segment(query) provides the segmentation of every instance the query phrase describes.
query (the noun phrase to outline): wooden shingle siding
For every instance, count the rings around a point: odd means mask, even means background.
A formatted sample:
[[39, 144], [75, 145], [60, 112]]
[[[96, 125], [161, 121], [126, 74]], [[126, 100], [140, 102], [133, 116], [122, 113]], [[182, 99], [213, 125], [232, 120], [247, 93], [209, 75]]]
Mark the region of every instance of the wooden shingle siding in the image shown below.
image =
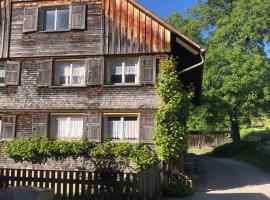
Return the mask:
[[[66, 0], [62, 2], [53, 1], [39, 1], [27, 2], [13, 3], [11, 28], [10, 43], [10, 57], [35, 57], [50, 56], [95, 55], [99, 55], [103, 53], [102, 44], [102, 9], [101, 0], [91, 1], [84, 1], [78, 5], [77, 1]], [[51, 7], [60, 6], [70, 7], [74, 3], [72, 11], [75, 11], [79, 9], [86, 13], [79, 16], [74, 12], [73, 16], [70, 27], [71, 30], [63, 32], [45, 32], [39, 31], [27, 33], [23, 33], [24, 15], [24, 9], [31, 7], [39, 7], [39, 11], [44, 7]], [[86, 23], [84, 23], [84, 16], [86, 19]]]
[[130, 2], [126, 0], [104, 0], [105, 20], [104, 49], [106, 54], [123, 54], [146, 53], [171, 52], [171, 34], [169, 30], [164, 27], [156, 20], [151, 17], [146, 13], [140, 10], [136, 7]]

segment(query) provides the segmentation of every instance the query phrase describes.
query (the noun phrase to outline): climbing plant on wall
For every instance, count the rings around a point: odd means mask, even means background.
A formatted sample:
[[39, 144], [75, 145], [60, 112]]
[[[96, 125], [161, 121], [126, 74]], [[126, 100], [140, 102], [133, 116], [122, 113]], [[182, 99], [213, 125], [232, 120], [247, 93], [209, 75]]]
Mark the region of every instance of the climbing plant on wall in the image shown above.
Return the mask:
[[157, 79], [156, 86], [157, 92], [162, 102], [162, 104], [156, 114], [157, 122], [157, 127], [153, 138], [156, 152], [160, 160], [164, 161], [168, 161], [179, 158], [187, 149], [187, 135], [186, 122], [190, 112], [191, 104], [192, 93], [184, 88], [177, 72], [176, 67], [177, 65], [175, 60], [171, 57], [167, 57], [160, 60], [160, 70], [159, 75]]

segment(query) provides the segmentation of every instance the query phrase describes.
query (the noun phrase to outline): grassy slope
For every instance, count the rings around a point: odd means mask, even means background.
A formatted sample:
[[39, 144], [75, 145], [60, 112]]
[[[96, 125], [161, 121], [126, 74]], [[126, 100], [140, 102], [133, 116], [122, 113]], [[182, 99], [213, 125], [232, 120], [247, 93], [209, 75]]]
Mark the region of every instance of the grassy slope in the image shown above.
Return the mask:
[[[269, 172], [270, 172], [270, 120], [268, 119], [265, 123], [264, 127], [256, 128], [250, 128], [242, 129], [241, 132], [241, 136], [243, 141], [242, 144], [237, 144], [236, 145], [230, 144], [223, 145], [222, 147], [217, 147], [213, 152], [214, 156], [227, 157], [232, 157], [249, 163], [257, 166]], [[244, 143], [248, 142], [248, 144]]]

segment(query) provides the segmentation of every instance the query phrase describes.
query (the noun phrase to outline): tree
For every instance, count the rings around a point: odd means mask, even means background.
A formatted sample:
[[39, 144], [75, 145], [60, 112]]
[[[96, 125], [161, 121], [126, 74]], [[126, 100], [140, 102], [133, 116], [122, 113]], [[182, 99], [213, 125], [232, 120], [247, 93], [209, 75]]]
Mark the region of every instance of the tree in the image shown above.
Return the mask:
[[208, 104], [212, 109], [216, 108], [215, 114], [219, 115], [218, 119], [224, 115], [224, 120], [228, 117], [230, 124], [232, 137], [235, 142], [240, 141], [239, 124], [240, 126], [239, 118], [246, 116], [257, 116], [266, 111], [267, 105], [269, 105], [270, 77], [270, 66], [269, 59], [264, 51], [264, 47], [270, 40], [270, 17], [269, 13], [270, 7], [270, 0], [207, 0], [201, 2], [193, 10], [189, 12], [189, 19], [193, 19], [196, 25], [199, 19], [201, 22], [201, 34], [205, 36], [204, 45], [207, 50], [206, 56], [203, 86], [203, 92], [206, 99], [209, 99]]
[[166, 19], [167, 22], [173, 26], [178, 30], [194, 40], [199, 43], [201, 43], [203, 42], [202, 33], [201, 35], [202, 30], [201, 29], [202, 27], [200, 21], [190, 17], [183, 17], [178, 11], [174, 11], [171, 16]]

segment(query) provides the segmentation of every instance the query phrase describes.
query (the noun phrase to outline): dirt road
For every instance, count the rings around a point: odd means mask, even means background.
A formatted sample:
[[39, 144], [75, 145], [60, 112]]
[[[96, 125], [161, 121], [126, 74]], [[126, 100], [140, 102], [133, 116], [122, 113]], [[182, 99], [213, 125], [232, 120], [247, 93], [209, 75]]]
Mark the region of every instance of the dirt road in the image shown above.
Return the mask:
[[193, 196], [186, 198], [181, 198], [181, 200], [270, 200], [270, 175], [255, 167], [245, 163], [229, 159], [212, 158], [208, 157], [202, 157], [201, 161], [203, 168], [203, 174], [200, 183], [196, 188]]

